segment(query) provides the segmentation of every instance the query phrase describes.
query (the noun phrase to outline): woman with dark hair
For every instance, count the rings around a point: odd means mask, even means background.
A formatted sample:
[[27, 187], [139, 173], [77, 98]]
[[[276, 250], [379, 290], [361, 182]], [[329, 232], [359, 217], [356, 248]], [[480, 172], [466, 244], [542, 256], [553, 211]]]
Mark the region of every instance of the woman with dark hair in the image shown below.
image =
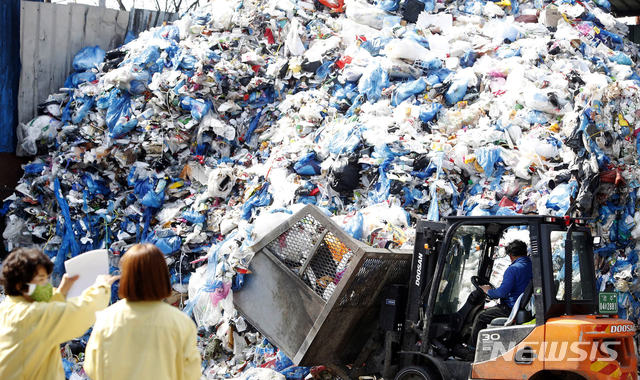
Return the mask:
[[117, 280], [117, 276], [99, 276], [93, 286], [89, 287], [78, 298], [64, 299], [71, 286], [78, 278], [64, 275], [59, 287], [55, 290], [49, 282], [49, 276], [53, 269], [53, 263], [38, 249], [17, 248], [4, 261], [0, 280], [8, 297], [0, 304], [0, 379], [5, 380], [21, 379], [38, 380], [65, 380], [60, 351], [60, 344], [83, 335], [95, 321], [95, 313], [107, 307], [110, 299], [112, 283]]
[[161, 301], [171, 295], [171, 288], [168, 268], [163, 253], [154, 244], [136, 244], [123, 255], [119, 295], [122, 300], [112, 305], [99, 315], [87, 346], [84, 370], [92, 380], [123, 380], [132, 379], [169, 380], [192, 380], [199, 379], [201, 374], [201, 363], [200, 354], [197, 348], [197, 335], [195, 323], [178, 309]]

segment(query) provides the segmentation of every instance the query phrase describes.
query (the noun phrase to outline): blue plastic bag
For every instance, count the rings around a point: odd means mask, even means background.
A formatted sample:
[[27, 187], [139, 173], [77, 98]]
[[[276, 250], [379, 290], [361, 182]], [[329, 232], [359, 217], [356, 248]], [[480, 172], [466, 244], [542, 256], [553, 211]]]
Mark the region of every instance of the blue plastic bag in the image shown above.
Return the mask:
[[38, 162], [36, 163], [30, 163], [24, 166], [24, 169], [25, 173], [30, 174], [41, 174], [43, 170], [47, 167], [47, 165], [43, 163]]
[[77, 71], [82, 71], [89, 70], [96, 67], [105, 60], [106, 54], [104, 50], [100, 49], [100, 47], [96, 45], [95, 47], [86, 47], [81, 50], [75, 57], [73, 61], [73, 68]]
[[169, 237], [165, 237], [161, 238], [153, 239], [153, 243], [161, 250], [164, 255], [170, 255], [176, 252], [180, 249], [182, 242], [181, 238], [178, 236], [171, 236]]
[[328, 145], [330, 152], [339, 155], [353, 153], [358, 145], [360, 144], [364, 127], [358, 125], [354, 126], [351, 126], [342, 128], [335, 134], [331, 138]]
[[250, 198], [245, 202], [242, 208], [242, 220], [248, 220], [251, 218], [253, 209], [269, 205], [271, 201], [271, 195], [268, 191], [270, 183], [266, 182], [259, 191]]
[[156, 63], [156, 62], [160, 57], [160, 51], [159, 47], [154, 45], [150, 45], [145, 48], [140, 55], [133, 59], [132, 63], [140, 68], [147, 68], [152, 65]]
[[390, 12], [396, 11], [399, 8], [400, 0], [377, 0], [376, 3], [377, 7], [380, 9]]
[[380, 53], [393, 38], [388, 36], [381, 36], [372, 39], [368, 39], [368, 40], [361, 44], [360, 48], [366, 50], [373, 56], [379, 56]]
[[419, 116], [422, 122], [427, 123], [433, 120], [442, 108], [442, 104], [433, 102], [429, 102], [424, 104], [420, 107], [420, 112]]
[[379, 179], [375, 186], [373, 190], [368, 193], [367, 205], [372, 205], [384, 202], [388, 199], [390, 191], [391, 184], [391, 180], [387, 176], [385, 172], [382, 168], [379, 168]]
[[575, 197], [577, 190], [578, 186], [576, 181], [571, 181], [571, 182], [558, 185], [553, 190], [550, 194], [546, 204], [546, 207], [557, 211], [556, 216], [564, 216], [569, 209], [572, 196]]
[[94, 104], [94, 98], [86, 96], [82, 98], [76, 98], [76, 103], [83, 104], [76, 112], [72, 119], [72, 123], [76, 125], [80, 123], [87, 115], [89, 111]]
[[594, 0], [595, 3], [599, 6], [609, 11], [611, 10], [611, 4], [609, 0]]
[[209, 100], [190, 98], [192, 97], [182, 97], [180, 104], [183, 109], [191, 112], [192, 117], [198, 121], [199, 121], [211, 110], [212, 106], [211, 102]]
[[618, 64], [632, 66], [633, 62], [630, 57], [623, 53], [624, 52], [617, 51], [613, 56], [609, 57], [609, 60]]
[[198, 224], [204, 223], [205, 221], [205, 215], [204, 215], [197, 211], [192, 209], [183, 212], [181, 217], [191, 223]]
[[178, 26], [172, 25], [166, 25], [159, 28], [154, 31], [154, 37], [163, 39], [172, 40], [176, 42], [180, 42], [180, 31]]
[[354, 238], [359, 240], [362, 237], [363, 231], [364, 216], [360, 212], [356, 212], [350, 219], [344, 228], [345, 231]]
[[465, 68], [473, 66], [477, 58], [477, 53], [473, 50], [469, 50], [465, 52], [465, 54], [460, 59], [460, 66]]
[[263, 109], [260, 109], [254, 117], [251, 122], [249, 127], [246, 132], [242, 138], [247, 144], [251, 141], [253, 134], [257, 128], [261, 117]]
[[319, 162], [315, 159], [316, 157], [315, 151], [307, 154], [297, 161], [294, 165], [294, 169], [297, 174], [305, 176], [311, 176], [320, 174], [321, 170]]
[[496, 163], [500, 158], [500, 148], [496, 147], [484, 147], [476, 150], [476, 159], [478, 163], [483, 169], [488, 178], [492, 176], [494, 172], [494, 167]]
[[77, 88], [81, 84], [87, 82], [92, 82], [96, 80], [96, 74], [91, 71], [86, 71], [84, 72], [76, 72], [69, 75], [65, 81], [64, 86], [66, 88]]
[[457, 79], [459, 80], [454, 80], [450, 87], [445, 94], [445, 99], [447, 104], [451, 105], [455, 104], [463, 99], [466, 94], [467, 90], [468, 83], [468, 79]]
[[147, 88], [144, 82], [138, 80], [134, 80], [130, 82], [129, 88], [128, 90], [130, 94], [135, 95], [140, 95], [147, 91]]
[[124, 45], [125, 45], [131, 42], [137, 38], [135, 34], [131, 31], [128, 31], [126, 35], [125, 36]]
[[361, 94], [365, 94], [370, 102], [376, 102], [381, 97], [383, 89], [389, 86], [388, 72], [384, 69], [378, 61], [375, 62], [367, 66], [358, 84], [358, 89]]
[[334, 61], [326, 61], [328, 62], [324, 62], [321, 66], [316, 69], [316, 75], [322, 80], [323, 80], [330, 74]]
[[[122, 135], [135, 127], [134, 124], [130, 129], [128, 125], [131, 121], [130, 95], [127, 93], [122, 94], [119, 89], [113, 89], [109, 95], [108, 108], [106, 114], [106, 123], [110, 131], [114, 137], [118, 137]], [[137, 125], [137, 119], [133, 119], [136, 125]], [[117, 131], [115, 127], [119, 127]]]
[[426, 81], [422, 78], [418, 78], [418, 79], [404, 83], [398, 86], [394, 92], [391, 103], [392, 106], [396, 107], [405, 100], [414, 95], [418, 94], [422, 92], [426, 89]]

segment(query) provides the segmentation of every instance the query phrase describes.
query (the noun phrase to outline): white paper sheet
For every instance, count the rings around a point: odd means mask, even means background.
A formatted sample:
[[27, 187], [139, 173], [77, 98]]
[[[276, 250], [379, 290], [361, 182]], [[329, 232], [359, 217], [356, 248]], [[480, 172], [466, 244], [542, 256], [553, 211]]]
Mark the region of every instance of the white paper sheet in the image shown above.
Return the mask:
[[98, 275], [109, 274], [108, 250], [103, 249], [86, 252], [64, 262], [68, 277], [79, 275], [78, 279], [72, 286], [67, 294], [67, 298], [77, 297], [86, 289], [94, 283]]

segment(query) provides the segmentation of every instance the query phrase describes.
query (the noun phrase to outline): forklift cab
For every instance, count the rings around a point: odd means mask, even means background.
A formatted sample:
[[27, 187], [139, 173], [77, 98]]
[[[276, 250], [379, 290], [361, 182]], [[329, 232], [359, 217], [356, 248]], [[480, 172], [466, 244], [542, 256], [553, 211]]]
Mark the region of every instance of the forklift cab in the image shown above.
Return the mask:
[[[428, 379], [526, 379], [569, 378], [636, 379], [636, 363], [633, 333], [620, 333], [631, 329], [630, 322], [599, 314], [591, 231], [584, 219], [530, 215], [524, 216], [450, 217], [444, 222], [418, 222], [411, 281], [409, 286], [404, 333], [402, 339], [401, 368], [396, 376], [397, 380], [413, 377]], [[502, 252], [506, 244], [516, 239], [526, 242], [532, 263], [533, 278], [516, 302], [508, 317], [494, 319], [486, 329], [480, 331], [476, 345], [475, 361], [466, 361], [453, 355], [452, 350], [455, 344], [468, 342], [475, 318], [488, 306], [486, 294], [478, 287], [487, 284], [498, 287], [505, 269], [510, 265], [510, 259]], [[589, 343], [596, 345], [603, 341], [616, 341], [617, 360], [607, 361], [596, 353], [583, 360], [570, 361], [575, 355], [582, 360], [582, 354], [552, 347], [551, 341], [567, 345]], [[608, 365], [609, 375], [597, 371], [605, 361]], [[603, 327], [609, 333], [598, 336]]]

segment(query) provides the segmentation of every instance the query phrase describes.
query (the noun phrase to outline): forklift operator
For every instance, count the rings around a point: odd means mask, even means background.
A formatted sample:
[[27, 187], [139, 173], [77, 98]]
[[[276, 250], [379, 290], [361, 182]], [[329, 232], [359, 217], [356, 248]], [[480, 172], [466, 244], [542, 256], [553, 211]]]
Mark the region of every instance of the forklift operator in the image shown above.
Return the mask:
[[509, 256], [512, 262], [503, 275], [503, 280], [499, 288], [493, 289], [488, 284], [480, 287], [487, 295], [490, 299], [500, 299], [500, 303], [478, 314], [473, 326], [471, 337], [467, 347], [461, 345], [457, 345], [455, 350], [457, 355], [467, 360], [473, 360], [479, 331], [486, 328], [493, 319], [503, 317], [508, 317], [517, 299], [524, 291], [532, 278], [532, 264], [531, 260], [527, 255], [527, 244], [520, 240], [515, 240], [506, 246], [506, 252]]

